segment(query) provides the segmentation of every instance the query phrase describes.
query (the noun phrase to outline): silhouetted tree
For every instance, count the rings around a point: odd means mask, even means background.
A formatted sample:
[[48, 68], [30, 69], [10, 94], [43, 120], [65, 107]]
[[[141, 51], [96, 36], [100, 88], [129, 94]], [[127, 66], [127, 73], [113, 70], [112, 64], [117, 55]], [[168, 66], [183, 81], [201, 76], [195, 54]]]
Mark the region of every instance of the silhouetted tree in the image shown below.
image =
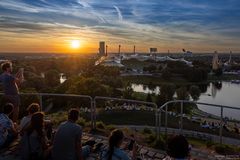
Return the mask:
[[189, 92], [193, 100], [195, 100], [195, 101], [199, 99], [201, 92], [201, 91], [198, 86], [194, 85], [192, 85], [189, 90]]
[[148, 93], [146, 99], [147, 102], [152, 102], [152, 98], [150, 93]]

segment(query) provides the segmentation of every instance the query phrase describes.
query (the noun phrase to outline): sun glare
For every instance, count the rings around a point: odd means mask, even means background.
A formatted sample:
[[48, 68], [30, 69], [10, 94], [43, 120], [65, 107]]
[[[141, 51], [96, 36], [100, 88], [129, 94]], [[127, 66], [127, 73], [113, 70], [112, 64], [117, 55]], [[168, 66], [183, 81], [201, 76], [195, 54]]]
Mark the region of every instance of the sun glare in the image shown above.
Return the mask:
[[80, 41], [78, 40], [71, 40], [71, 47], [75, 49], [76, 49], [80, 47]]

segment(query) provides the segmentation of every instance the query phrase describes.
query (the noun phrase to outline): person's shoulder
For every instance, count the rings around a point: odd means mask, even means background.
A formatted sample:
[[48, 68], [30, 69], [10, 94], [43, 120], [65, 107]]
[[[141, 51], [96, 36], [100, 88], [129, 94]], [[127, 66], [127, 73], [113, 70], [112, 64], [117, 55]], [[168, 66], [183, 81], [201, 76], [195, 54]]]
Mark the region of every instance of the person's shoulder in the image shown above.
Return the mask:
[[78, 125], [80, 124], [74, 123], [73, 125], [76, 130], [81, 131], [82, 131], [82, 126]]

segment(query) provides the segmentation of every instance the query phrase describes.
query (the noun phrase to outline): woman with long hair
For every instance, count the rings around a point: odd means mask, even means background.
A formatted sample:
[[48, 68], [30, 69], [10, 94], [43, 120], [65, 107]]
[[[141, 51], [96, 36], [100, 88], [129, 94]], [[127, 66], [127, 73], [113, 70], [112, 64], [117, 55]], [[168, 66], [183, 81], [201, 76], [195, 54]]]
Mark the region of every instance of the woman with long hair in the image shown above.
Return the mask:
[[44, 159], [46, 152], [48, 148], [46, 134], [45, 136], [44, 129], [44, 113], [40, 112], [37, 112], [32, 115], [32, 116], [30, 125], [27, 127], [24, 133], [21, 141], [22, 159], [25, 160], [37, 160]]
[[[104, 153], [102, 159], [105, 160], [129, 160], [131, 159], [128, 155], [127, 153], [120, 149], [120, 145], [121, 146], [123, 142], [124, 136], [123, 132], [120, 130], [117, 129], [113, 131], [112, 132], [109, 138], [109, 146], [108, 150]], [[136, 159], [135, 151], [136, 149], [135, 143], [134, 142], [132, 153], [133, 153], [132, 158], [134, 160]]]

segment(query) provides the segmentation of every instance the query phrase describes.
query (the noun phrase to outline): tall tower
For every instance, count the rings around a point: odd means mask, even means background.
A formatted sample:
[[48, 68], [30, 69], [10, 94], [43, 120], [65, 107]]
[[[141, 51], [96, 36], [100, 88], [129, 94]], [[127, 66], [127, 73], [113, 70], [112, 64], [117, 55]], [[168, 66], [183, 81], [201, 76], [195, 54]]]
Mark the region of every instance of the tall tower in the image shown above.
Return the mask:
[[105, 56], [108, 56], [108, 45], [106, 45], [106, 51]]
[[100, 41], [99, 44], [99, 54], [100, 56], [104, 56], [105, 54], [105, 42], [104, 41]]
[[219, 67], [219, 63], [218, 54], [216, 50], [214, 53], [212, 64], [212, 68], [213, 70], [217, 70]]
[[134, 44], [133, 54], [134, 53], [135, 55], [136, 52], [136, 48]]
[[230, 51], [230, 54], [228, 62], [230, 64], [232, 64], [232, 51]]
[[118, 53], [120, 56], [121, 50], [121, 45], [119, 45]]

